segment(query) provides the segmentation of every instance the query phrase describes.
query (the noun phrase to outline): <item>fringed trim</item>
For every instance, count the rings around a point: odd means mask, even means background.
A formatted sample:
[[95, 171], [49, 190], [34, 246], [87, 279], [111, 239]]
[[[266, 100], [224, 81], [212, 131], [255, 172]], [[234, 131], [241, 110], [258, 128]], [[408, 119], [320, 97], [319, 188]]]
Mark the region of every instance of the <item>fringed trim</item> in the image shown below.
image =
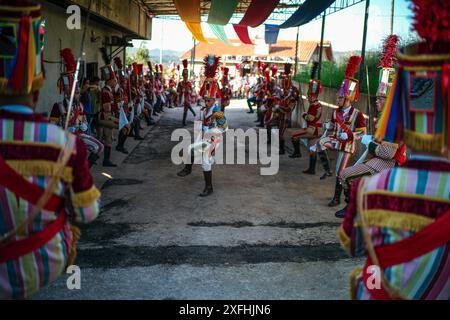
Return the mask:
[[361, 267], [357, 267], [350, 273], [349, 278], [349, 283], [350, 299], [352, 300], [356, 300], [357, 289], [356, 288], [357, 283], [357, 279], [361, 274], [363, 270]]
[[[379, 227], [383, 227], [401, 230], [406, 230], [414, 232], [418, 232], [419, 231], [433, 222], [435, 220], [430, 218], [411, 213], [400, 212], [385, 210], [372, 209], [367, 211], [367, 221], [369, 225]], [[357, 228], [361, 226], [361, 221], [357, 220], [356, 224]]]
[[[23, 94], [23, 92], [17, 92], [11, 91], [11, 90], [8, 86], [9, 79], [7, 78], [0, 78], [0, 94], [9, 95], [7, 96], [18, 95]], [[31, 90], [31, 93], [40, 89], [44, 86], [45, 80], [42, 72], [40, 74], [36, 76], [33, 80]]]
[[81, 232], [79, 228], [74, 225], [70, 225], [70, 228], [73, 236], [72, 237], [71, 249], [70, 253], [68, 257], [67, 263], [67, 267], [68, 267], [74, 264], [76, 259], [77, 253], [77, 249], [76, 245], [79, 240], [80, 240], [81, 236]]
[[[50, 177], [56, 175], [57, 167], [55, 162], [42, 160], [7, 160], [7, 164], [17, 172], [24, 176], [45, 176]], [[69, 183], [73, 183], [73, 171], [71, 167], [66, 167], [61, 177], [64, 182]]]
[[89, 189], [85, 191], [79, 193], [75, 193], [73, 199], [73, 203], [74, 207], [78, 208], [82, 208], [87, 207], [91, 205], [100, 198], [101, 194], [99, 190], [97, 189], [95, 185], [91, 185], [93, 186]]
[[445, 146], [444, 135], [442, 134], [428, 134], [416, 132], [408, 129], [404, 129], [404, 135], [403, 139], [405, 144], [412, 149], [416, 151], [420, 151], [434, 153], [441, 155], [444, 155], [444, 151]]
[[343, 225], [341, 225], [338, 229], [337, 234], [338, 240], [339, 240], [342, 247], [347, 253], [350, 257], [351, 255], [351, 241], [350, 237], [348, 237], [343, 227]]

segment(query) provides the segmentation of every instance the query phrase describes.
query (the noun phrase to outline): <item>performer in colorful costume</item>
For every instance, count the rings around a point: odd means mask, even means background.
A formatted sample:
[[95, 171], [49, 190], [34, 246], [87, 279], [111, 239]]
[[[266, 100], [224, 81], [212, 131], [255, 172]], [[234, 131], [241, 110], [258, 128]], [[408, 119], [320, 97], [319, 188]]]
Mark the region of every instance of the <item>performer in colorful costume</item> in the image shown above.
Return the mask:
[[192, 112], [193, 116], [196, 117], [196, 113], [192, 107], [192, 97], [194, 90], [192, 83], [188, 79], [189, 74], [188, 73], [188, 60], [184, 59], [182, 62], [183, 66], [182, 77], [183, 80], [179, 82], [177, 87], [178, 99], [178, 106], [183, 106], [183, 123], [182, 121], [183, 126], [186, 126], [186, 122], [188, 110]]
[[[294, 147], [294, 151], [290, 158], [297, 158], [301, 157], [300, 144], [300, 139], [307, 139], [308, 143], [308, 150], [317, 142], [317, 140], [322, 133], [322, 124], [321, 120], [322, 114], [322, 106], [318, 99], [322, 89], [321, 81], [317, 79], [317, 73], [319, 66], [319, 62], [314, 62], [311, 70], [311, 74], [307, 93], [307, 97], [309, 104], [308, 112], [302, 114], [302, 117], [306, 122], [307, 127], [293, 132], [291, 139]], [[317, 161], [317, 152], [309, 150], [309, 168], [302, 173], [314, 175]]]
[[[91, 135], [89, 133], [89, 124], [85, 113], [83, 104], [80, 101], [80, 97], [79, 88], [77, 87], [76, 89], [70, 116], [68, 130], [81, 138], [86, 145], [89, 152], [88, 160], [90, 168], [100, 156], [104, 148], [102, 143]], [[50, 122], [64, 128], [66, 121], [71, 92], [74, 80], [74, 74], [76, 67], [76, 63], [72, 53], [71, 49], [67, 48], [61, 51], [61, 57], [65, 67], [65, 72], [61, 74], [58, 83], [59, 90], [64, 94], [64, 100], [54, 104], [50, 113]]]
[[212, 178], [212, 165], [215, 160], [215, 152], [222, 140], [222, 136], [228, 127], [227, 121], [225, 116], [216, 103], [219, 92], [219, 85], [215, 78], [220, 58], [209, 54], [204, 60], [205, 70], [205, 80], [199, 93], [205, 101], [205, 106], [201, 111], [202, 120], [201, 125], [202, 133], [199, 140], [190, 146], [191, 160], [177, 175], [183, 177], [189, 175], [192, 171], [192, 166], [194, 162], [195, 155], [198, 154], [202, 156], [202, 166], [205, 183], [205, 187], [203, 191], [200, 195], [202, 197], [208, 196], [213, 193]]
[[366, 133], [366, 122], [362, 113], [353, 106], [353, 102], [358, 101], [359, 93], [359, 81], [353, 77], [361, 61], [361, 57], [352, 55], [349, 59], [345, 72], [345, 78], [339, 91], [338, 104], [339, 108], [333, 112], [332, 118], [328, 130], [332, 130], [333, 134], [322, 138], [317, 142], [316, 147], [325, 172], [321, 179], [325, 178], [332, 175], [326, 150], [336, 150], [338, 154], [336, 162], [336, 180], [334, 197], [327, 206], [333, 207], [339, 205], [343, 188], [339, 177], [342, 171], [346, 168], [351, 157], [356, 152], [356, 142], [362, 135]]
[[[276, 94], [273, 98], [275, 102], [274, 105], [271, 119], [268, 127], [269, 131], [273, 126], [277, 126], [279, 130], [279, 154], [285, 154], [285, 143], [284, 136], [291, 120], [292, 111], [294, 110], [299, 98], [299, 92], [296, 87], [292, 86], [291, 75], [292, 64], [285, 64], [283, 77], [281, 81], [281, 85], [282, 89], [281, 94], [281, 101]], [[275, 66], [272, 70], [272, 75], [276, 81], [277, 70]], [[275, 92], [279, 93], [278, 86]]]
[[[365, 175], [372, 175], [386, 169], [392, 168], [396, 165], [400, 165], [404, 163], [406, 159], [405, 153], [407, 147], [403, 144], [396, 144], [385, 141], [374, 140], [371, 135], [364, 135], [361, 141], [367, 147], [367, 151], [356, 164], [343, 170], [340, 176], [341, 182], [344, 188], [345, 202], [349, 202], [350, 189], [352, 180]], [[383, 52], [380, 61], [380, 81], [377, 93], [377, 111], [381, 113], [390, 90], [395, 72], [394, 65], [395, 61], [394, 57], [397, 49], [398, 36], [394, 35], [389, 35], [384, 42]], [[345, 214], [347, 206], [335, 213], [336, 217], [343, 218]], [[366, 161], [362, 162], [366, 157], [367, 152], [370, 158]], [[378, 128], [376, 123], [375, 128]]]
[[[352, 190], [349, 205], [339, 235], [341, 243], [348, 253], [354, 256], [367, 256], [365, 267], [356, 269], [351, 275], [351, 298], [356, 299], [450, 299], [450, 184], [449, 138], [450, 134], [450, 52], [449, 48], [450, 32], [448, 21], [443, 21], [434, 13], [450, 11], [449, 1], [444, 0], [413, 1], [414, 28], [425, 41], [410, 45], [397, 53], [398, 67], [375, 137], [381, 140], [396, 143], [404, 142], [411, 150], [411, 156], [403, 166], [385, 170], [378, 174], [355, 181]], [[370, 281], [374, 268], [381, 279], [379, 287]]]
[[229, 86], [228, 76], [229, 70], [229, 68], [225, 67], [223, 69], [223, 76], [221, 81], [220, 96], [220, 103], [221, 111], [224, 112], [226, 107], [229, 106], [231, 97], [232, 97], [232, 92]]
[[[114, 93], [117, 83], [117, 79], [107, 54], [104, 48], [101, 48], [102, 56], [106, 65], [100, 68], [102, 80], [106, 83], [101, 92], [101, 108], [98, 120], [99, 127], [98, 128], [98, 137], [104, 145], [104, 153], [103, 166], [108, 167], [115, 167], [117, 166], [110, 161], [112, 142], [113, 144], [113, 129], [119, 129], [119, 120], [117, 116], [118, 112], [118, 107], [115, 101]], [[123, 134], [120, 138], [123, 139]]]
[[[0, 1], [1, 44], [0, 49], [0, 84], [0, 275], [0, 299], [18, 299], [29, 298], [41, 288], [48, 285], [59, 277], [73, 261], [75, 253], [74, 240], [79, 237], [79, 230], [69, 224], [69, 220], [85, 224], [95, 219], [99, 211], [98, 201], [100, 193], [93, 183], [87, 160], [87, 152], [84, 142], [79, 138], [50, 123], [35, 110], [38, 102], [39, 92], [44, 83], [43, 55], [44, 37], [40, 5], [30, 1]], [[69, 212], [66, 208], [74, 208]]]

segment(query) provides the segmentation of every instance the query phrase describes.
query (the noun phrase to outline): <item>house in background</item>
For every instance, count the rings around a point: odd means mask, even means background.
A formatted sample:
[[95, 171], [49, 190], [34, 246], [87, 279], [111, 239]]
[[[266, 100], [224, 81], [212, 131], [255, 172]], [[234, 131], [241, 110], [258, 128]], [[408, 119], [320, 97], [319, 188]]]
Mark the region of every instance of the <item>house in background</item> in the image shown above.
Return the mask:
[[[183, 54], [179, 60], [188, 59], [189, 63], [189, 70], [192, 71], [191, 59], [191, 55], [194, 55], [194, 71], [196, 75], [202, 73], [202, 61], [207, 54], [213, 54], [221, 57], [221, 65], [230, 68], [229, 74], [233, 77], [238, 74], [242, 75], [248, 73], [254, 72], [257, 67], [258, 60], [271, 65], [276, 64], [279, 70], [282, 71], [285, 63], [292, 63], [293, 67], [295, 63], [296, 41], [286, 40], [280, 40], [275, 44], [270, 45], [265, 43], [264, 39], [256, 37], [253, 45], [242, 44], [239, 40], [229, 40], [234, 45], [226, 44], [215, 39], [207, 39], [209, 43], [201, 42], [195, 45], [195, 47]], [[320, 41], [299, 41], [298, 54], [298, 71], [304, 66], [308, 66], [313, 61], [318, 61], [320, 52]], [[333, 53], [330, 41], [324, 41], [323, 45], [322, 60], [333, 61]]]

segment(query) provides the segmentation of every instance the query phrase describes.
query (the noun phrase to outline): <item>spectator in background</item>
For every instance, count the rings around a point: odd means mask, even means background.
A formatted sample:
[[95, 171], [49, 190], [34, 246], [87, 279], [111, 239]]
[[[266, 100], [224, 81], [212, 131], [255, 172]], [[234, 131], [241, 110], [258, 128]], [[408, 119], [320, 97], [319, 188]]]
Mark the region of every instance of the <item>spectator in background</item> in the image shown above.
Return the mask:
[[92, 130], [91, 131], [93, 118], [92, 107], [92, 100], [91, 91], [90, 93], [91, 88], [89, 79], [85, 78], [82, 81], [81, 93], [80, 100], [84, 107], [84, 111], [89, 126], [88, 129], [88, 134], [91, 134]]

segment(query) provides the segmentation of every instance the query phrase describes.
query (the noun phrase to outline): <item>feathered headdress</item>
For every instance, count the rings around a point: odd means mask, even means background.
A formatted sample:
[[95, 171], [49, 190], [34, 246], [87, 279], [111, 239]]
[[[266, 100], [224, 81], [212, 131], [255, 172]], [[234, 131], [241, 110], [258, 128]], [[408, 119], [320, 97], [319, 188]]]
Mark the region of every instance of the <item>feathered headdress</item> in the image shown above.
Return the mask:
[[216, 75], [220, 60], [220, 57], [213, 55], [208, 55], [204, 58], [203, 62], [204, 66], [204, 74], [206, 78], [214, 78]]
[[133, 74], [135, 78], [136, 76], [136, 79], [139, 73], [139, 71], [138, 64], [134, 62], [132, 65], [133, 70]]
[[412, 10], [414, 13], [412, 28], [418, 33], [420, 37], [426, 40], [429, 47], [434, 47], [436, 43], [443, 43], [443, 50], [446, 46], [446, 53], [448, 53], [448, 44], [450, 41], [450, 2], [447, 0], [412, 0]]
[[358, 101], [359, 97], [359, 81], [354, 78], [356, 72], [362, 60], [360, 56], [351, 56], [348, 62], [344, 73], [345, 77], [342, 83], [341, 87], [339, 91], [339, 96], [349, 99], [351, 101]]
[[188, 61], [189, 60], [185, 59], [183, 61], [182, 59], [183, 68], [186, 69], [188, 68]]
[[70, 48], [66, 48], [62, 50], [61, 50], [60, 54], [65, 67], [65, 72], [68, 73], [74, 73], [76, 69], [76, 62], [73, 54], [71, 49]]
[[163, 65], [161, 64], [159, 64], [160, 73], [162, 74], [163, 72]]
[[271, 72], [272, 70], [272, 77], [276, 77], [278, 70], [278, 69], [276, 65], [272, 65]]
[[292, 68], [292, 64], [288, 63], [284, 64], [284, 74], [287, 76], [291, 74]]
[[362, 58], [359, 56], [351, 56], [347, 64], [344, 74], [346, 78], [353, 78], [361, 62]]
[[391, 68], [393, 67], [396, 60], [395, 55], [397, 48], [397, 44], [400, 38], [396, 35], [390, 35], [385, 39], [382, 52], [379, 66], [383, 68]]
[[226, 82], [227, 81], [228, 81], [229, 68], [225, 67], [224, 66], [222, 70], [223, 72], [222, 80]]
[[61, 49], [60, 56], [61, 56], [65, 71], [63, 72], [58, 80], [58, 85], [60, 95], [62, 91], [66, 88], [71, 89], [73, 85], [74, 80], [74, 76], [73, 75], [76, 70], [76, 64], [74, 56], [71, 49], [70, 48], [66, 48], [62, 50]]
[[182, 72], [182, 76], [186, 76], [187, 78], [188, 74], [188, 61], [189, 60], [186, 59], [182, 60], [183, 69]]
[[399, 41], [399, 37], [396, 35], [390, 35], [385, 39], [379, 65], [382, 69], [380, 71], [379, 84], [377, 92], [377, 96], [387, 97], [391, 87], [395, 70], [394, 69], [394, 65], [396, 61], [395, 55], [397, 50], [397, 42]]
[[122, 61], [120, 57], [115, 57], [114, 60], [114, 62], [118, 70], [122, 70], [123, 68], [123, 66]]
[[311, 69], [310, 76], [310, 80], [308, 88], [308, 94], [314, 94], [318, 95], [321, 93], [322, 89], [321, 81], [318, 78], [319, 63], [320, 62], [314, 61], [312, 66]]

